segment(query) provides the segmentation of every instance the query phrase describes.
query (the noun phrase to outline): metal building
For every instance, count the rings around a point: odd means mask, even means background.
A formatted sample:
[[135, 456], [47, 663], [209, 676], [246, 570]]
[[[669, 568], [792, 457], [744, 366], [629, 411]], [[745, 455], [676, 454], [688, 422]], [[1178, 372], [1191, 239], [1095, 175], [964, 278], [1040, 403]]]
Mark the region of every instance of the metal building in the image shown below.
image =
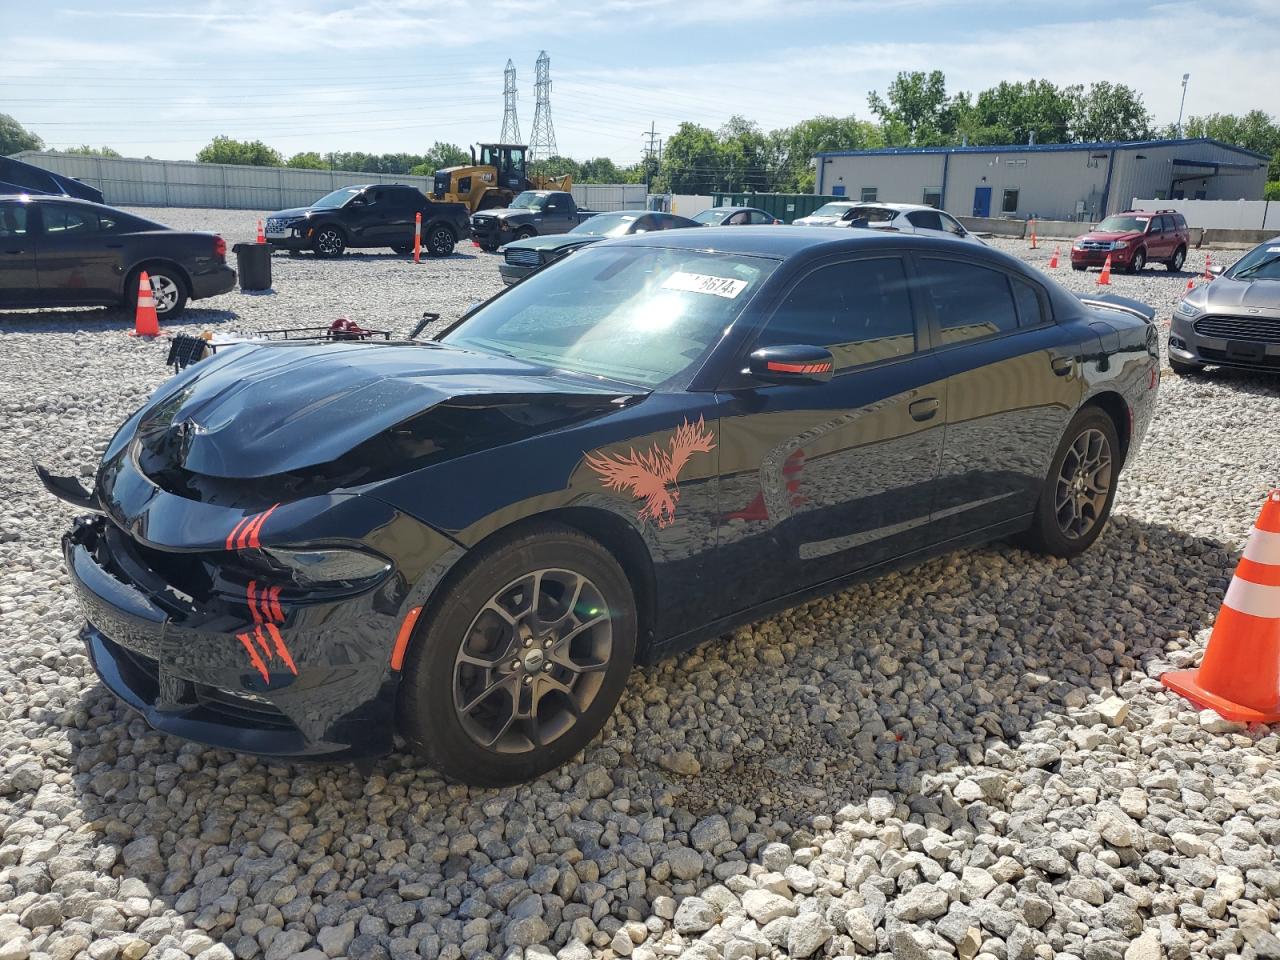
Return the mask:
[[851, 199], [931, 204], [959, 216], [1092, 221], [1128, 208], [1133, 199], [1262, 199], [1269, 159], [1266, 155], [1208, 138], [1120, 142], [904, 148], [818, 153], [815, 193], [846, 196]]

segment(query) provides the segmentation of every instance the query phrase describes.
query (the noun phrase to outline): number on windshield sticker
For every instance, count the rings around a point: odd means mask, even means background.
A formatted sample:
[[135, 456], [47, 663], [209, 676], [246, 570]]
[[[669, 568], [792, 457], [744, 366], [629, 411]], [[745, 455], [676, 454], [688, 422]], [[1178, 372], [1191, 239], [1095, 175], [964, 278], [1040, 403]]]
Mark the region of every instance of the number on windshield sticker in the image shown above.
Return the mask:
[[682, 272], [675, 272], [662, 285], [662, 289], [708, 294], [729, 299], [735, 299], [749, 283], [745, 280]]

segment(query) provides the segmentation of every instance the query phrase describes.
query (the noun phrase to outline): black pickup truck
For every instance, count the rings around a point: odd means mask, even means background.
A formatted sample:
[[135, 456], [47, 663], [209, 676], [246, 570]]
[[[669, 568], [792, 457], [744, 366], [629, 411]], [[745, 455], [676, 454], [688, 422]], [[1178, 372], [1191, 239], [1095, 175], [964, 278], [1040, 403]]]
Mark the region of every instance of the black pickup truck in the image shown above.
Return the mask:
[[266, 240], [274, 247], [291, 250], [311, 250], [321, 257], [339, 257], [348, 248], [390, 247], [398, 253], [412, 252], [414, 245], [415, 214], [422, 213], [421, 239], [423, 251], [432, 256], [445, 256], [452, 253], [457, 242], [470, 236], [468, 209], [464, 204], [433, 201], [413, 186], [401, 184], [372, 184], [343, 187], [321, 198], [308, 207], [275, 212], [268, 216], [265, 230]]
[[512, 240], [566, 233], [598, 212], [579, 209], [570, 193], [563, 191], [529, 190], [517, 195], [508, 208], [486, 210], [473, 215], [471, 222], [473, 236], [481, 248], [491, 252]]

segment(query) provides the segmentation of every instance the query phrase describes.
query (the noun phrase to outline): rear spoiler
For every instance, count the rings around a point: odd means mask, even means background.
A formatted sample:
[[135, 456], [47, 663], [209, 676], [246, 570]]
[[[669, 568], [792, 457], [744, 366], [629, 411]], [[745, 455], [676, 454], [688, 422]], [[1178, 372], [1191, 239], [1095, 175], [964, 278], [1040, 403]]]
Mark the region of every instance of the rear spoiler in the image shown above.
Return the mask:
[[1128, 314], [1151, 323], [1155, 321], [1157, 310], [1143, 302], [1113, 294], [1106, 294], [1076, 294], [1077, 298], [1084, 304], [1091, 307], [1116, 311]]

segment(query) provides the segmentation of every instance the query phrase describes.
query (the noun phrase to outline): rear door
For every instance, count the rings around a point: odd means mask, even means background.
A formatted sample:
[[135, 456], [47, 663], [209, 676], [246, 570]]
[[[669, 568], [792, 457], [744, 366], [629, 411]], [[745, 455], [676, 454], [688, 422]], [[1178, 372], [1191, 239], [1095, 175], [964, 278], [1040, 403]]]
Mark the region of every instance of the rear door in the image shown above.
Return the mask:
[[933, 342], [947, 378], [946, 432], [931, 534], [939, 542], [1028, 514], [1033, 509], [1049, 465], [1066, 425], [1083, 396], [1082, 363], [1100, 348], [1096, 336], [1054, 323], [1044, 288], [1019, 274], [1005, 271], [989, 263], [951, 255], [930, 255], [916, 260], [931, 317]]
[[914, 232], [929, 236], [942, 237], [951, 235], [944, 231], [940, 214], [935, 210], [923, 210], [906, 212], [905, 219], [914, 227]]
[[73, 201], [33, 201], [32, 206], [40, 218], [41, 230], [37, 233], [35, 250], [40, 302], [49, 306], [108, 303], [120, 298], [123, 281], [124, 237], [110, 231], [111, 219], [101, 220], [95, 207]]
[[38, 299], [38, 287], [35, 250], [34, 217], [29, 218], [29, 204], [17, 201], [0, 201], [0, 307], [35, 305]]
[[721, 415], [721, 545], [731, 609], [739, 610], [911, 552], [924, 543], [942, 446], [945, 418], [945, 383], [936, 357], [917, 349], [917, 320], [905, 256], [883, 255], [829, 261], [808, 269], [783, 293], [751, 348], [798, 344], [822, 345], [832, 351], [836, 371], [828, 384], [760, 384], [736, 374], [725, 386]]

